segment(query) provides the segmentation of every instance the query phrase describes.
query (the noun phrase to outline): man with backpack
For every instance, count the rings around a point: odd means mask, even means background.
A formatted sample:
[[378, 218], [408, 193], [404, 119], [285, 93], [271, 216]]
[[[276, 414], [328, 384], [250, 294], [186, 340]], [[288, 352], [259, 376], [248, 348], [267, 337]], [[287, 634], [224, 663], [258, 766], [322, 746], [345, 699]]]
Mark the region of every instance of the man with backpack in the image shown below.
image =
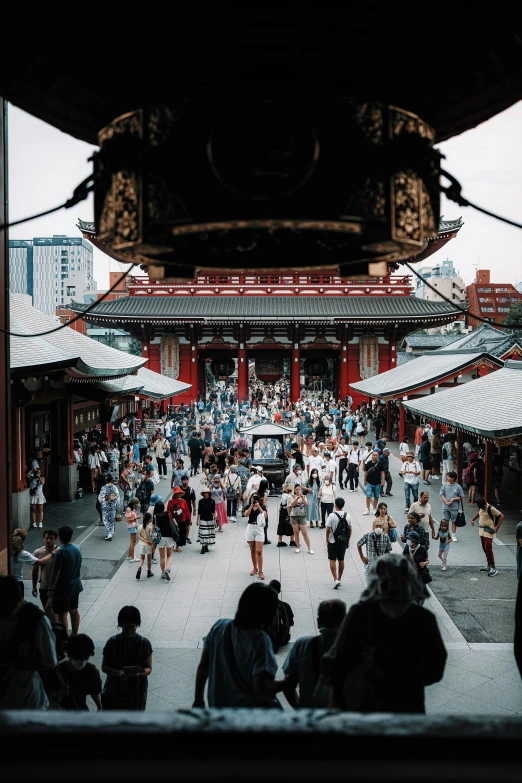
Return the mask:
[[343, 511], [345, 500], [341, 497], [337, 497], [334, 503], [334, 510], [328, 517], [326, 523], [326, 543], [330, 568], [334, 581], [333, 589], [338, 589], [341, 585], [341, 581], [344, 569], [344, 561], [346, 549], [349, 547], [349, 543], [352, 531], [351, 520], [347, 513]]
[[[291, 634], [290, 629], [294, 624], [294, 614], [289, 604], [278, 599], [277, 610], [271, 627], [268, 632], [272, 641], [274, 653], [277, 653], [279, 648], [289, 643]], [[281, 591], [281, 583], [277, 580], [271, 580], [268, 586], [275, 591], [278, 597]]]

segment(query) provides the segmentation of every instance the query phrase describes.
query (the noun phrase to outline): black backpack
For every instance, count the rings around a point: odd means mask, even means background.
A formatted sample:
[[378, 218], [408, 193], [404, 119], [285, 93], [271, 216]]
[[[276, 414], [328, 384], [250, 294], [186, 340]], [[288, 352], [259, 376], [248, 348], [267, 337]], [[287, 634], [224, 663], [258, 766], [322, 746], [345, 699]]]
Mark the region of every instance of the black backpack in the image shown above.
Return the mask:
[[351, 534], [351, 530], [347, 520], [346, 513], [342, 517], [338, 512], [334, 512], [338, 519], [339, 520], [335, 530], [333, 533], [334, 539], [336, 544], [340, 543], [347, 546], [350, 539]]
[[274, 651], [288, 643], [290, 639], [290, 623], [286, 609], [282, 601], [279, 600], [276, 613], [269, 634], [273, 645]]

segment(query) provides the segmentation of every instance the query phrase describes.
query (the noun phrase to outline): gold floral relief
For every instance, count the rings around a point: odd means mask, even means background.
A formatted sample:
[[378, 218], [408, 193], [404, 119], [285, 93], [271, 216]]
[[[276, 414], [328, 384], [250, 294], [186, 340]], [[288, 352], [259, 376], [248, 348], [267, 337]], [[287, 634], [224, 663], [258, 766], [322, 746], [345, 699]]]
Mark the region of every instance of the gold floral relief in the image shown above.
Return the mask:
[[413, 172], [400, 171], [395, 173], [392, 182], [392, 240], [420, 244], [423, 240], [423, 233], [420, 216], [421, 210], [421, 182]]
[[354, 106], [354, 116], [357, 124], [365, 136], [375, 145], [381, 145], [383, 140], [383, 127], [384, 123], [381, 105], [376, 103], [365, 103]]
[[138, 204], [138, 187], [136, 173], [128, 171], [119, 171], [114, 176], [114, 184], [113, 188], [114, 196], [115, 229], [114, 236], [114, 242], [115, 246], [119, 244], [127, 244], [139, 241]]

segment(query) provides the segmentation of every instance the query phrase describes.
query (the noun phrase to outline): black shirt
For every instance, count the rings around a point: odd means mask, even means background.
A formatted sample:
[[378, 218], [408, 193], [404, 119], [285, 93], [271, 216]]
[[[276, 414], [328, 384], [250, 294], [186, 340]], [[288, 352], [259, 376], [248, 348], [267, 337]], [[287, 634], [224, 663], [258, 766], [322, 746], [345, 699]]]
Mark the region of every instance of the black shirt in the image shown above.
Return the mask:
[[304, 460], [302, 452], [300, 450], [296, 450], [292, 452], [292, 457], [295, 461], [297, 465], [298, 465], [304, 470], [305, 465], [304, 464]]
[[89, 663], [81, 670], [76, 670], [65, 661], [59, 664], [60, 672], [69, 687], [69, 694], [63, 697], [60, 706], [66, 710], [88, 710], [86, 699], [87, 696], [99, 695], [102, 689], [102, 685], [100, 673], [94, 664]]
[[168, 537], [172, 537], [172, 532], [171, 530], [169, 517], [166, 512], [162, 512], [153, 516], [155, 523], [161, 532], [161, 536], [166, 538]]
[[216, 511], [215, 506], [215, 501], [210, 498], [200, 498], [198, 505], [198, 514], [201, 520], [209, 521], [212, 520], [214, 515]]
[[195, 458], [201, 456], [202, 443], [201, 439], [196, 438], [192, 436], [188, 441], [187, 445], [190, 450], [191, 456]]
[[381, 473], [383, 470], [382, 463], [380, 457], [374, 464], [371, 457], [365, 463], [366, 482], [372, 485], [377, 485], [381, 483]]

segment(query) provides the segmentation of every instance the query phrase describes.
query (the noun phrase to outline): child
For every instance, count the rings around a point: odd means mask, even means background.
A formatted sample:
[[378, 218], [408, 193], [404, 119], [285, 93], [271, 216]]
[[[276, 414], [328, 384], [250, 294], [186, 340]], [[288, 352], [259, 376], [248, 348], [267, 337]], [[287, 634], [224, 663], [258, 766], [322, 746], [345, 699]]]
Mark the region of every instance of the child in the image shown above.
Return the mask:
[[145, 556], [147, 556], [147, 564], [148, 568], [147, 573], [147, 578], [154, 576], [151, 570], [152, 560], [152, 554], [153, 542], [152, 538], [154, 530], [154, 525], [152, 515], [148, 512], [144, 515], [142, 525], [138, 525], [138, 536], [140, 547], [140, 562], [135, 579], [141, 579], [141, 571], [145, 560]]
[[438, 532], [434, 540], [439, 540], [439, 549], [438, 556], [442, 563], [441, 570], [446, 572], [447, 568], [447, 559], [450, 548], [450, 544], [452, 540], [451, 534], [449, 530], [449, 520], [442, 519], [440, 523]]

